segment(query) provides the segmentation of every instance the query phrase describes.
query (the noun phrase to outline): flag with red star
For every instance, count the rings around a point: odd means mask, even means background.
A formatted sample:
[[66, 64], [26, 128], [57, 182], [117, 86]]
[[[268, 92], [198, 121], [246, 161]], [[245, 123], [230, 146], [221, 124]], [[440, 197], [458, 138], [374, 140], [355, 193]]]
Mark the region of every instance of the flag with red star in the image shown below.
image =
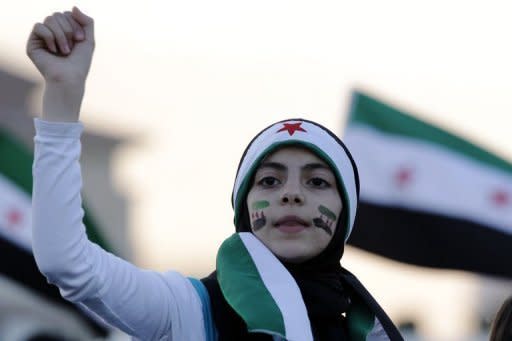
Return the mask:
[[[31, 208], [32, 174], [32, 153], [7, 132], [0, 129], [0, 260], [0, 277], [7, 277], [9, 285], [19, 284], [22, 289], [18, 289], [14, 292], [35, 296], [34, 305], [40, 301], [52, 306], [54, 313], [65, 311], [67, 316], [81, 322], [99, 337], [107, 336], [107, 328], [95, 317], [62, 298], [57, 287], [49, 284], [46, 279], [39, 271], [32, 253], [31, 238], [31, 223], [32, 219]], [[105, 248], [109, 248], [99, 234], [98, 229], [87, 211], [84, 217], [90, 239]]]
[[359, 170], [361, 187], [360, 204], [353, 233], [348, 242], [353, 245], [397, 260], [425, 266], [465, 270], [505, 277], [512, 278], [512, 199], [512, 164], [490, 152], [438, 127], [420, 120], [365, 94], [356, 92], [353, 97], [349, 119], [343, 139], [352, 153]]

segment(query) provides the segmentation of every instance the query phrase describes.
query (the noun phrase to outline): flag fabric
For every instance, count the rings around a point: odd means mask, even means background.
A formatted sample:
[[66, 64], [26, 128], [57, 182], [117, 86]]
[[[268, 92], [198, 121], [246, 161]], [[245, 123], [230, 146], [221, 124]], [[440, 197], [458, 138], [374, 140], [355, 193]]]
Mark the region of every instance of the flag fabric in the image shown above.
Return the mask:
[[359, 170], [361, 187], [360, 202], [354, 229], [348, 243], [357, 247], [400, 261], [423, 266], [464, 270], [512, 279], [512, 164], [464, 139], [414, 117], [360, 92], [354, 92], [348, 121], [343, 138], [354, 158]]
[[251, 233], [243, 232], [231, 236], [221, 246], [217, 260], [217, 267], [218, 279], [224, 295], [230, 304], [245, 321], [250, 332], [263, 332], [289, 340], [313, 340], [311, 329], [306, 307], [301, 295], [299, 288], [292, 276], [270, 251]]
[[[277, 257], [259, 240], [252, 233], [242, 232], [234, 234], [223, 242], [217, 255], [217, 277], [223, 296], [229, 304], [244, 321], [249, 331], [273, 335], [275, 340], [290, 340], [305, 341], [314, 340], [308, 313], [299, 287], [292, 276]], [[384, 312], [362, 285], [351, 273], [344, 269], [341, 279], [344, 284], [344, 288], [352, 292], [350, 309], [346, 313], [346, 326], [351, 340], [365, 340], [380, 335], [387, 335], [389, 339], [401, 339], [397, 330]]]
[[[107, 330], [103, 324], [71, 303], [63, 299], [56, 287], [47, 283], [46, 279], [39, 271], [32, 254], [31, 239], [31, 202], [32, 180], [32, 168], [33, 154], [7, 132], [0, 129], [0, 248], [1, 252], [0, 263], [0, 274], [28, 289], [56, 305], [61, 305], [76, 312], [77, 316], [83, 317], [84, 323], [99, 336], [107, 336]], [[90, 216], [86, 213], [84, 220], [90, 240], [108, 249]]]

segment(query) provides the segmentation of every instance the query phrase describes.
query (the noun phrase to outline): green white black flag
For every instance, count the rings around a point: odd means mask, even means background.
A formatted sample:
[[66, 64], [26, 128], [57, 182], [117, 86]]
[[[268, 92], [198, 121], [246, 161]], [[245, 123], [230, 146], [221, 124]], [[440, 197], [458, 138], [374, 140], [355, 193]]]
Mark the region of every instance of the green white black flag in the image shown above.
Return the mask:
[[[59, 291], [55, 286], [48, 284], [45, 278], [39, 271], [32, 254], [31, 239], [31, 211], [32, 169], [33, 156], [27, 149], [7, 132], [0, 129], [0, 248], [1, 252], [0, 263], [0, 276], [5, 276], [10, 282], [15, 283], [45, 299], [53, 304], [75, 312], [78, 320], [80, 320], [99, 336], [105, 336], [107, 332], [105, 325], [61, 297]], [[106, 246], [90, 217], [86, 214], [84, 221], [90, 239], [105, 248]]]
[[461, 138], [420, 120], [362, 93], [356, 92], [353, 97], [349, 120], [343, 138], [353, 155], [359, 170], [361, 185], [360, 203], [355, 229], [348, 243], [384, 256], [419, 265], [466, 270], [512, 278], [512, 257], [508, 256], [512, 247], [512, 165], [499, 157]]

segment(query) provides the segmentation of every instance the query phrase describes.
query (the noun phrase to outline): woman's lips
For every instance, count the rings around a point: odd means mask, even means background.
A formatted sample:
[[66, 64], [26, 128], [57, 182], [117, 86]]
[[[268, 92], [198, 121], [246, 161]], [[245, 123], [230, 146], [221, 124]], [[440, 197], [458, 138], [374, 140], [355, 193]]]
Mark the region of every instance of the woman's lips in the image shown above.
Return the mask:
[[305, 226], [301, 225], [281, 225], [278, 227], [279, 231], [280, 231], [284, 233], [296, 233], [300, 232], [306, 228]]
[[276, 221], [277, 222], [273, 225], [277, 228], [282, 232], [287, 233], [297, 233], [303, 230], [310, 225], [304, 220], [296, 216], [285, 216]]

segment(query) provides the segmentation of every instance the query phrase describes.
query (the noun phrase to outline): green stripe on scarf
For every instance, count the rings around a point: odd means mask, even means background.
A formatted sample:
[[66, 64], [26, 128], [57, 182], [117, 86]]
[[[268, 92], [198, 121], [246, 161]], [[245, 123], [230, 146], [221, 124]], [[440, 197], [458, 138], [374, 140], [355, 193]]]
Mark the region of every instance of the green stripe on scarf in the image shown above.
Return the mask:
[[374, 326], [375, 322], [375, 317], [370, 308], [359, 299], [356, 295], [352, 295], [352, 303], [348, 312], [347, 313], [347, 323], [349, 332], [350, 340], [357, 341], [365, 341], [368, 335], [372, 330]]
[[246, 323], [249, 331], [258, 331], [265, 332], [285, 337], [285, 327], [283, 317], [275, 301], [265, 286], [254, 263], [243, 242], [238, 234], [233, 234], [231, 237], [224, 241], [219, 250], [217, 258], [217, 277], [223, 294], [230, 305], [243, 319]]

